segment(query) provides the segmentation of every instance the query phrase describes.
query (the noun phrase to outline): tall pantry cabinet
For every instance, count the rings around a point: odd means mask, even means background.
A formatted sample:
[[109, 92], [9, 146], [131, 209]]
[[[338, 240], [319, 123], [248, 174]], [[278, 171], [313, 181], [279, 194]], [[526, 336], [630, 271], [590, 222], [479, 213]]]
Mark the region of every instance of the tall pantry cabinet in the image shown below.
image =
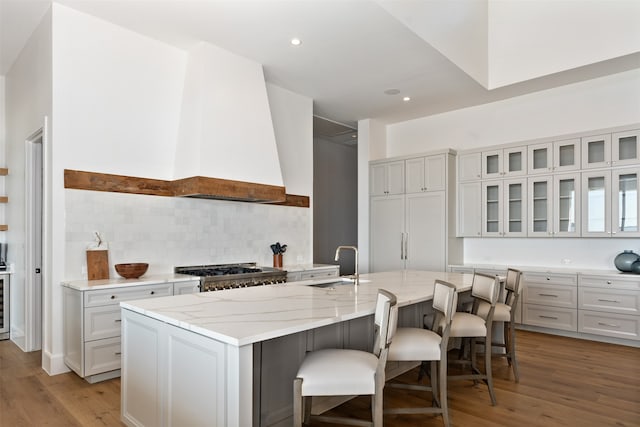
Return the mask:
[[[401, 270], [405, 269], [420, 270], [445, 271], [447, 265], [462, 260], [462, 246], [461, 239], [455, 239], [455, 228], [450, 228], [448, 224], [455, 224], [455, 153], [448, 150], [418, 156], [371, 161], [370, 168], [371, 191], [370, 196], [370, 260], [372, 272]], [[379, 188], [389, 188], [402, 189], [402, 192], [396, 191], [381, 192]], [[386, 169], [395, 173], [382, 173]], [[386, 181], [380, 181], [384, 177]]]

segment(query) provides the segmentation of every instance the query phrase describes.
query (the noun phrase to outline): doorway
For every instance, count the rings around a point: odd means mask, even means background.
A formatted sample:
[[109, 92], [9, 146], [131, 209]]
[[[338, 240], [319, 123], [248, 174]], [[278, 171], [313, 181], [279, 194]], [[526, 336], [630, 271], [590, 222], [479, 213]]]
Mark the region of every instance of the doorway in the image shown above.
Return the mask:
[[43, 311], [42, 267], [43, 253], [43, 147], [45, 137], [43, 127], [26, 140], [25, 153], [25, 201], [26, 205], [25, 214], [26, 229], [25, 234], [25, 306], [25, 351], [36, 351], [42, 349]]

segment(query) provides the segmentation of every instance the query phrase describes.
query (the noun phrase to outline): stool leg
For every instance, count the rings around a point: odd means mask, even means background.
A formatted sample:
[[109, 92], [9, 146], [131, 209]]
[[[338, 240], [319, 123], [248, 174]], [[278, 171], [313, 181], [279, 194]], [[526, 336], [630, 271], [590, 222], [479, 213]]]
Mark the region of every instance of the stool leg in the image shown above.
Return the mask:
[[487, 380], [487, 384], [492, 404], [494, 407], [496, 404], [496, 400], [493, 388], [492, 370], [491, 349], [492, 336], [491, 335], [491, 328], [487, 327], [487, 335], [485, 339], [485, 373]]
[[383, 397], [384, 379], [380, 381], [377, 375], [376, 379], [375, 394], [372, 398], [372, 413], [373, 427], [383, 427]]
[[[440, 377], [439, 385], [440, 389], [440, 407], [442, 410], [442, 414], [444, 425], [446, 427], [450, 425], [448, 412], [447, 391], [448, 384], [447, 383], [447, 356], [446, 349], [444, 349], [441, 358], [439, 365], [438, 373]], [[435, 377], [436, 376], [435, 371], [432, 375]]]
[[302, 383], [302, 379], [296, 378], [293, 383], [294, 404], [293, 405], [293, 427], [301, 427], [303, 420], [303, 399], [301, 389]]
[[433, 401], [435, 401], [437, 406], [441, 406], [438, 391], [439, 384], [438, 383], [438, 378], [437, 361], [431, 361], [430, 366], [431, 366], [430, 371], [430, 384], [432, 391]]
[[519, 382], [519, 370], [517, 361], [516, 356], [515, 333], [515, 328], [513, 324], [510, 324], [510, 335], [509, 333], [510, 338], [509, 342], [510, 346], [509, 350], [510, 354], [510, 359], [512, 362], [513, 372], [514, 370], [515, 383]]

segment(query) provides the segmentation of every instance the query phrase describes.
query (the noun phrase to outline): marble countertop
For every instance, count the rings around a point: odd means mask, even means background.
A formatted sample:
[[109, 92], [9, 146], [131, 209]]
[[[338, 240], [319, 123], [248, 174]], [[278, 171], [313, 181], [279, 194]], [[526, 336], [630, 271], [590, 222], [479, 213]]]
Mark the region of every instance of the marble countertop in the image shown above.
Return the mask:
[[81, 291], [103, 289], [107, 289], [116, 287], [135, 286], [166, 283], [170, 282], [174, 283], [177, 282], [196, 281], [200, 278], [189, 275], [169, 273], [170, 274], [144, 275], [140, 278], [134, 279], [115, 278], [98, 280], [79, 280], [62, 282], [60, 285]]
[[593, 269], [565, 266], [567, 267], [559, 266], [550, 267], [544, 266], [495, 265], [483, 264], [463, 264], [457, 265], [451, 264], [448, 268], [456, 267], [460, 267], [497, 270], [505, 270], [510, 267], [520, 270], [524, 272], [537, 273], [539, 272], [544, 273], [578, 274], [601, 275], [613, 275], [633, 278], [634, 277], [640, 277], [636, 274], [622, 272], [616, 269]]
[[121, 307], [232, 345], [241, 346], [373, 314], [378, 289], [382, 288], [396, 294], [400, 307], [430, 300], [433, 295], [433, 285], [435, 278], [453, 283], [460, 291], [470, 290], [473, 276], [469, 274], [417, 271], [400, 271], [367, 274], [361, 274], [358, 287], [350, 283], [328, 288], [309, 286], [314, 283], [325, 283], [333, 280], [293, 282], [283, 284], [159, 298], [122, 302]]

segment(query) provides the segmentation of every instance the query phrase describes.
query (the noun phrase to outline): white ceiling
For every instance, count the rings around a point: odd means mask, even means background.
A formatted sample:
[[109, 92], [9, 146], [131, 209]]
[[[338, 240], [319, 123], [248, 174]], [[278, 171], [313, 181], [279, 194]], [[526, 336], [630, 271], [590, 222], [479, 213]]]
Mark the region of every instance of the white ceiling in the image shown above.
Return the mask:
[[[640, 51], [630, 54], [488, 91], [397, 18], [375, 0], [125, 0], [59, 0], [62, 4], [101, 18], [148, 36], [185, 49], [197, 42], [204, 40], [263, 64], [267, 81], [312, 98], [314, 102], [314, 114], [352, 126], [360, 119], [375, 118], [391, 123], [480, 104], [640, 67]], [[51, 1], [23, 0], [0, 0], [0, 74], [6, 74], [17, 54], [49, 6]], [[293, 37], [301, 38], [302, 45], [294, 48], [288, 41]], [[384, 91], [392, 88], [401, 91], [396, 95], [385, 95]], [[411, 96], [411, 102], [402, 102], [403, 95]]]

